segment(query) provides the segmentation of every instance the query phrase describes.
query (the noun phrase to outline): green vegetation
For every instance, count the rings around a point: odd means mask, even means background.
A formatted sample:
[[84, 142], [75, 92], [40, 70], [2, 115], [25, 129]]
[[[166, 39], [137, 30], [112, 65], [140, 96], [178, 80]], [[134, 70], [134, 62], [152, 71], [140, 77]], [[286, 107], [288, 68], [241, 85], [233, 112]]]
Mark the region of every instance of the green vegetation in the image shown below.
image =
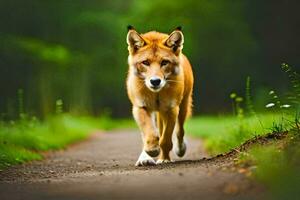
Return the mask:
[[241, 121], [236, 116], [202, 117], [193, 117], [186, 125], [188, 133], [193, 136], [204, 138], [206, 148], [211, 155], [227, 152], [243, 143], [247, 140], [259, 135], [264, 135], [267, 133], [289, 130], [286, 138], [282, 140], [275, 140], [269, 144], [266, 144], [262, 146], [258, 145], [253, 146], [246, 152], [239, 152], [239, 158], [236, 163], [238, 167], [245, 168], [248, 174], [252, 174], [252, 177], [267, 186], [268, 192], [268, 199], [292, 199], [300, 195], [300, 175], [299, 171], [300, 143], [300, 133], [295, 122], [299, 123], [299, 119], [294, 117], [294, 115], [287, 115], [282, 118], [282, 114], [270, 113], [245, 118]]
[[214, 117], [216, 116], [206, 117], [194, 117], [187, 122], [186, 127], [186, 132], [190, 135], [203, 138], [205, 141], [205, 146], [208, 152], [213, 155], [226, 152], [238, 146], [247, 140], [255, 136], [264, 134], [272, 132], [274, 127], [277, 124], [282, 124], [282, 116], [279, 114], [270, 113], [268, 114], [259, 114], [259, 122], [256, 116], [248, 117], [241, 120], [234, 116], [222, 116]]
[[101, 129], [102, 130], [106, 130], [114, 128], [121, 128], [134, 127], [133, 123], [129, 122], [129, 120], [112, 120], [108, 117], [93, 118], [89, 117], [78, 117], [66, 114], [62, 114], [49, 117], [43, 121], [38, 120], [34, 117], [30, 119], [21, 119], [17, 121], [4, 122], [0, 122], [0, 169], [15, 164], [22, 163], [26, 161], [39, 159], [43, 158], [39, 152], [49, 150], [60, 149], [66, 147], [66, 145], [79, 141], [88, 137], [93, 131]]
[[26, 161], [42, 159], [40, 152], [50, 150], [60, 149], [65, 147], [69, 144], [85, 139], [96, 130], [109, 130], [115, 128], [122, 128], [135, 127], [132, 121], [126, 120], [113, 120], [111, 119], [108, 111], [104, 112], [101, 117], [80, 116], [63, 113], [63, 109], [64, 105], [62, 99], [55, 100], [55, 114], [49, 116], [42, 121], [37, 118], [31, 116], [25, 112], [24, 101], [24, 91], [20, 88], [17, 92], [17, 105], [18, 115], [17, 120], [8, 120], [0, 119], [0, 169], [15, 164], [22, 163]]
[[257, 180], [265, 184], [270, 192], [268, 193], [269, 197], [268, 199], [293, 199], [300, 195], [300, 174], [299, 167], [300, 147], [299, 149], [300, 141], [299, 132], [298, 136], [291, 134], [283, 141], [276, 141], [266, 146], [256, 146], [252, 148], [247, 152], [240, 155], [239, 165], [245, 167], [252, 166], [252, 172]]
[[54, 110], [54, 102], [58, 99], [63, 99], [65, 106], [65, 111], [98, 115], [108, 108], [112, 111], [112, 116], [127, 117], [131, 114], [124, 83], [127, 69], [127, 59], [126, 28], [129, 23], [142, 33], [153, 30], [169, 33], [177, 26], [182, 25], [185, 40], [183, 51], [188, 57], [193, 66], [195, 77], [194, 110], [196, 114], [212, 114], [230, 110], [228, 95], [233, 88], [237, 91], [243, 90], [244, 86], [240, 84], [247, 75], [251, 76], [256, 83], [255, 90], [260, 99], [264, 99], [263, 91], [269, 90], [268, 86], [272, 85], [280, 90], [285, 91], [284, 79], [279, 69], [275, 68], [283, 59], [290, 60], [296, 65], [300, 64], [299, 55], [296, 41], [299, 37], [296, 29], [299, 23], [295, 15], [298, 11], [297, 1], [281, 2], [271, 4], [265, 1], [251, 0], [240, 1], [208, 0], [179, 0], [167, 1], [157, 0], [129, 1], [119, 0], [109, 1], [63, 0], [59, 1], [47, 0], [40, 1], [34, 0], [0, 1], [0, 92], [0, 114], [5, 113], [7, 118], [15, 117], [17, 112], [15, 105], [15, 91], [20, 88], [24, 88], [24, 105], [29, 113], [39, 116], [46, 117]]
[[192, 135], [204, 138], [206, 148], [212, 155], [226, 152], [237, 147], [246, 141], [258, 135], [263, 135], [267, 133], [280, 133], [288, 131], [286, 138], [266, 144], [262, 146], [257, 145], [252, 147], [246, 152], [240, 152], [237, 166], [249, 168], [250, 174], [254, 174], [255, 178], [265, 184], [269, 190], [268, 194], [270, 199], [291, 199], [300, 195], [300, 175], [299, 171], [300, 143], [300, 123], [299, 119], [300, 113], [300, 75], [288, 65], [283, 62], [282, 67], [289, 80], [291, 88], [287, 94], [279, 96], [273, 89], [269, 93], [269, 101], [265, 104], [266, 110], [264, 114], [257, 114], [254, 109], [250, 89], [250, 78], [248, 77], [246, 81], [246, 92], [245, 97], [246, 101], [243, 105], [243, 98], [234, 93], [229, 96], [232, 100], [233, 116], [205, 117], [197, 117], [190, 120], [187, 125], [187, 131]]
[[230, 98], [232, 101], [232, 105], [233, 115], [229, 116], [209, 117], [195, 117], [190, 120], [187, 125], [187, 132], [192, 135], [201, 137], [205, 139], [205, 146], [210, 153], [215, 154], [226, 152], [238, 146], [247, 140], [253, 138], [254, 136], [261, 135], [272, 132], [280, 132], [287, 131], [296, 127], [299, 129], [299, 109], [300, 79], [297, 73], [287, 64], [283, 63], [282, 68], [290, 80], [291, 86], [291, 90], [285, 98], [280, 97], [273, 89], [269, 93], [269, 101], [265, 103], [265, 109], [264, 113], [258, 114], [256, 113], [252, 102], [250, 77], [247, 76], [245, 88], [245, 99], [235, 93], [230, 93]]

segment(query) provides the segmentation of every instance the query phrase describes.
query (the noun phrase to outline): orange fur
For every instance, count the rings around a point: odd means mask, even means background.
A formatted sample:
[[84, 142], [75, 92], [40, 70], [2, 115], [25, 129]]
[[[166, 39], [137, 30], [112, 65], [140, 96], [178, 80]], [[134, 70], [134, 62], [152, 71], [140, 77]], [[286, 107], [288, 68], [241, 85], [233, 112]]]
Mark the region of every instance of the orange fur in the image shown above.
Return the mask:
[[[127, 39], [129, 54], [128, 60], [129, 68], [127, 79], [127, 90], [129, 98], [133, 106], [133, 114], [135, 119], [141, 130], [144, 143], [144, 150], [152, 157], [159, 155], [158, 161], [163, 162], [170, 161], [169, 152], [172, 148], [172, 135], [174, 131], [177, 136], [178, 146], [183, 144], [184, 129], [183, 126], [186, 119], [191, 113], [192, 102], [193, 78], [192, 68], [186, 56], [181, 52], [183, 47], [183, 35], [180, 30], [176, 30], [169, 35], [153, 31], [141, 35], [132, 29], [128, 31]], [[158, 77], [165, 83], [163, 87], [156, 91], [152, 90], [148, 83], [151, 77]]]

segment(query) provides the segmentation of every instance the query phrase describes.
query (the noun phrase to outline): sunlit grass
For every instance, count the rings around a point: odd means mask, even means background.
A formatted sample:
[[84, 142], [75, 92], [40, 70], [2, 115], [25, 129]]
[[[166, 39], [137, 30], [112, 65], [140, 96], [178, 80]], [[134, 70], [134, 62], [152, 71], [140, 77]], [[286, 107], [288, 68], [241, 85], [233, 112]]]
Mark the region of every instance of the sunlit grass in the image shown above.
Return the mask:
[[9, 166], [22, 163], [27, 161], [34, 160], [38, 160], [42, 159], [42, 157], [39, 153], [28, 150], [27, 150], [24, 148], [12, 145], [1, 144], [0, 147], [0, 169], [2, 169]]
[[216, 154], [225, 152], [240, 145], [242, 143], [251, 138], [255, 136], [273, 132], [275, 127], [279, 126], [283, 123], [281, 114], [274, 114], [261, 114], [257, 116], [248, 117], [243, 119], [239, 119], [233, 116], [214, 116], [194, 117], [187, 122], [186, 127], [186, 131], [188, 135], [199, 137], [204, 139], [205, 143], [205, 147], [207, 151], [213, 155]]
[[32, 119], [21, 120], [14, 122], [0, 122], [0, 168], [14, 164], [21, 163], [25, 161], [42, 158], [39, 152], [49, 150], [65, 148], [69, 144], [85, 139], [96, 130], [108, 130], [114, 128], [122, 128], [135, 127], [129, 120], [112, 120], [107, 117], [94, 118], [90, 117], [77, 117], [65, 114], [49, 117], [43, 121]]
[[299, 163], [300, 150], [299, 145], [299, 134], [293, 125], [295, 123], [293, 115], [274, 112], [270, 114], [262, 114], [250, 117], [245, 117], [241, 119], [234, 116], [222, 116], [216, 117], [212, 116], [208, 117], [195, 117], [189, 120], [186, 126], [187, 133], [193, 136], [203, 138], [205, 143], [205, 147], [208, 152], [213, 155], [226, 152], [233, 148], [237, 147], [247, 140], [257, 135], [263, 135], [272, 132], [280, 132], [289, 130], [288, 138], [283, 141], [277, 141], [271, 144], [262, 146], [258, 144], [252, 147], [249, 151], [241, 153], [238, 161], [241, 165], [250, 166], [254, 169], [253, 174], [256, 180], [268, 186], [268, 192], [267, 194], [270, 199], [292, 199], [300, 194], [299, 185], [300, 184]]

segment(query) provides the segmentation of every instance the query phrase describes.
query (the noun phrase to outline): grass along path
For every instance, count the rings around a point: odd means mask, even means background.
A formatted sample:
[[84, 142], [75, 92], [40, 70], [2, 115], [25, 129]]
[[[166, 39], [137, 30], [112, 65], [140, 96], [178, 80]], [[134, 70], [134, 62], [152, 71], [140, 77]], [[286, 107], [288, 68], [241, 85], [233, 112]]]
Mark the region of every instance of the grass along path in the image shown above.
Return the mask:
[[[197, 117], [190, 120], [187, 125], [187, 132], [196, 137], [204, 138], [204, 144], [210, 155], [215, 155], [219, 154], [227, 156], [233, 154], [237, 155], [234, 165], [244, 174], [264, 184], [269, 190], [268, 195], [268, 199], [293, 199], [300, 195], [300, 176], [299, 167], [300, 147], [300, 133], [297, 129], [296, 119], [291, 115], [274, 114], [253, 116], [241, 120], [236, 117]], [[284, 131], [284, 137], [279, 137]]]
[[[213, 155], [226, 152], [240, 145], [247, 140], [259, 135], [263, 135], [274, 131], [279, 132], [286, 131], [288, 128], [287, 121], [282, 120], [282, 114], [260, 114], [256, 116], [249, 117], [245, 117], [241, 119], [234, 116], [204, 116], [199, 117], [195, 116], [189, 120], [186, 125], [186, 132], [190, 135], [196, 137], [202, 138], [205, 142], [205, 147], [208, 152]], [[280, 131], [275, 129], [281, 127]]]
[[52, 116], [42, 122], [34, 118], [32, 119], [25, 119], [17, 121], [5, 122], [0, 122], [0, 169], [16, 164], [18, 164], [32, 160], [38, 160], [42, 159], [41, 151], [44, 151], [64, 148], [68, 145], [86, 138], [95, 130], [101, 129], [102, 130], [108, 130], [113, 128], [134, 127], [133, 123], [129, 122], [126, 120], [119, 120], [113, 121], [106, 117], [99, 118], [83, 117], [77, 117], [65, 114], [62, 115]]

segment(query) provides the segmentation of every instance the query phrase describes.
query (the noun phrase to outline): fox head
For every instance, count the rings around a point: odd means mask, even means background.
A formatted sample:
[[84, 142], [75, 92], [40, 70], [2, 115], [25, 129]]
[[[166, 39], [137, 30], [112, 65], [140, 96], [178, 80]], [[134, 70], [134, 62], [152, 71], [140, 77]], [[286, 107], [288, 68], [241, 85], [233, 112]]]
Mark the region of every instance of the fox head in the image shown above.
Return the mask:
[[129, 53], [128, 62], [135, 75], [145, 84], [147, 88], [153, 92], [158, 92], [165, 86], [170, 82], [175, 81], [180, 72], [180, 57], [183, 46], [184, 41], [184, 37], [180, 27], [176, 29], [170, 34], [165, 34], [153, 31], [143, 34], [139, 34], [133, 27], [129, 26], [128, 28], [127, 41]]

